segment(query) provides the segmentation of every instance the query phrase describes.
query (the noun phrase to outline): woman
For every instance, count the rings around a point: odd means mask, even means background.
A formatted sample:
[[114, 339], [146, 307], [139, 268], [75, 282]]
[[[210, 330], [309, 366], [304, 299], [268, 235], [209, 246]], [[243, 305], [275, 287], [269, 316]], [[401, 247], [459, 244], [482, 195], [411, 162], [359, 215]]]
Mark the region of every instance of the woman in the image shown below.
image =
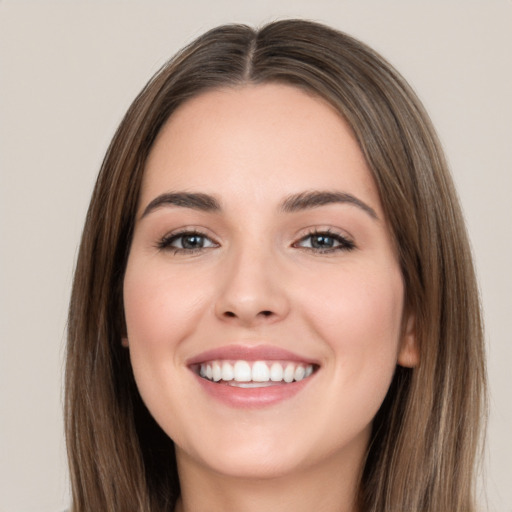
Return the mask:
[[419, 101], [401, 77], [378, 54], [348, 36], [312, 22], [293, 20], [272, 23], [257, 31], [244, 26], [222, 26], [200, 37], [157, 73], [134, 102], [118, 130], [104, 160], [86, 220], [71, 299], [66, 384], [66, 415], [74, 510], [276, 510], [411, 511], [475, 511], [473, 472], [484, 404], [485, 368], [477, 289], [463, 219], [438, 140]]

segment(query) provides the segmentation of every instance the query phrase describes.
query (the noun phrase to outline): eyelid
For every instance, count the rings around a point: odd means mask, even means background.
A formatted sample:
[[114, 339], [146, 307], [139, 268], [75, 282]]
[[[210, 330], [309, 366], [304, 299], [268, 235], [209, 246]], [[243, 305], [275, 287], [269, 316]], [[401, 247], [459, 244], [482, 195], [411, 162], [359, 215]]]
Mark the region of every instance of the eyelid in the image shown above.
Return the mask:
[[[325, 228], [313, 227], [315, 228], [310, 228], [305, 232], [292, 244], [293, 247], [315, 253], [326, 254], [341, 251], [350, 251], [357, 248], [352, 238], [331, 227]], [[333, 239], [339, 244], [334, 247], [320, 248], [301, 246], [300, 243], [314, 236], [322, 236]]]
[[[294, 239], [296, 240], [290, 245], [298, 249], [319, 254], [325, 254], [343, 251], [349, 251], [357, 248], [351, 236], [331, 227], [325, 227], [311, 226], [302, 230]], [[167, 233], [156, 241], [155, 246], [158, 250], [165, 251], [170, 251], [176, 254], [181, 253], [191, 255], [191, 254], [215, 248], [220, 246], [215, 237], [210, 234], [208, 230], [201, 227], [193, 226], [185, 226]], [[177, 247], [172, 245], [174, 241], [187, 236], [197, 236], [208, 240], [209, 245], [201, 247], [193, 248]], [[331, 238], [337, 243], [332, 247], [310, 247], [302, 245], [306, 240], [315, 236]]]
[[[185, 253], [190, 254], [209, 249], [219, 247], [220, 244], [216, 241], [214, 237], [207, 233], [204, 229], [193, 226], [187, 226], [172, 231], [166, 234], [158, 240], [155, 245], [158, 250], [166, 251], [167, 250], [175, 253]], [[172, 246], [172, 242], [188, 235], [189, 236], [199, 236], [210, 241], [212, 245], [205, 247], [200, 247], [193, 249], [189, 249]]]

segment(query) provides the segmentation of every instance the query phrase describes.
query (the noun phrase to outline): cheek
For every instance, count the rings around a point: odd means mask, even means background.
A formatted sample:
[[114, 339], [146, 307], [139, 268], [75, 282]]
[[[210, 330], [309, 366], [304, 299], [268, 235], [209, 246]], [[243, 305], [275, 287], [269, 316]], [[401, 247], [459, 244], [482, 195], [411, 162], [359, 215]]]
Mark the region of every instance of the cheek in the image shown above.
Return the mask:
[[384, 387], [389, 383], [396, 365], [401, 330], [403, 303], [403, 285], [400, 271], [393, 267], [386, 272], [352, 271], [331, 276], [321, 294], [321, 298], [311, 295], [308, 299], [307, 309], [311, 325], [316, 332], [327, 344], [331, 352], [330, 360], [343, 379], [362, 386], [368, 383], [370, 387], [377, 384]]
[[186, 402], [185, 391], [182, 386], [185, 372], [181, 348], [183, 342], [196, 327], [208, 302], [204, 294], [198, 295], [198, 283], [184, 277], [185, 273], [172, 275], [164, 266], [147, 261], [142, 262], [132, 258], [127, 267], [123, 288], [124, 303], [130, 359], [138, 389], [144, 402], [157, 421], [171, 437], [180, 436], [175, 427], [175, 418], [184, 413], [178, 404]]
[[133, 259], [127, 266], [123, 291], [128, 343], [132, 368], [139, 391], [146, 405], [161, 425], [166, 427], [169, 435], [173, 432], [168, 428], [172, 423], [169, 419], [175, 416], [180, 397], [178, 391], [184, 376], [182, 342], [187, 339], [197, 326], [204, 311], [210, 302], [204, 294], [198, 294], [198, 282], [185, 278], [186, 273], [172, 275], [169, 270], [149, 261], [140, 262]]
[[[374, 271], [348, 272], [330, 278], [328, 292], [329, 297], [316, 312], [319, 318], [325, 315], [325, 322], [332, 330], [333, 337], [337, 338], [335, 331], [342, 332], [351, 339], [360, 340], [356, 345], [372, 345], [375, 349], [385, 341], [397, 344], [400, 329], [403, 305], [403, 287], [400, 273], [395, 268], [388, 271]], [[339, 340], [343, 346], [343, 340]]]
[[155, 265], [153, 269], [150, 263], [144, 265], [128, 265], [124, 283], [124, 304], [129, 344], [144, 344], [148, 349], [169, 348], [178, 344], [181, 339], [187, 336], [188, 331], [194, 327], [197, 318], [207, 303], [206, 293], [207, 287], [198, 287], [197, 277], [191, 281], [190, 276], [184, 273], [171, 275], [167, 270]]

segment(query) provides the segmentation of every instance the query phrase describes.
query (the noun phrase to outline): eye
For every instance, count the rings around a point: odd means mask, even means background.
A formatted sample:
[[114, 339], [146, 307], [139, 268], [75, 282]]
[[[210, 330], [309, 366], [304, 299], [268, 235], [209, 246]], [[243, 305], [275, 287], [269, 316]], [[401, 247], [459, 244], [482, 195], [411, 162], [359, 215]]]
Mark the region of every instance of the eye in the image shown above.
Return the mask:
[[355, 248], [355, 244], [350, 240], [339, 234], [328, 231], [323, 232], [321, 231], [315, 231], [305, 236], [293, 245], [293, 246], [317, 252], [324, 253], [339, 251], [348, 251]]
[[175, 253], [190, 253], [213, 247], [218, 247], [218, 244], [214, 242], [211, 238], [200, 232], [196, 231], [183, 231], [181, 232], [165, 236], [157, 245], [158, 248], [164, 250], [171, 250]]

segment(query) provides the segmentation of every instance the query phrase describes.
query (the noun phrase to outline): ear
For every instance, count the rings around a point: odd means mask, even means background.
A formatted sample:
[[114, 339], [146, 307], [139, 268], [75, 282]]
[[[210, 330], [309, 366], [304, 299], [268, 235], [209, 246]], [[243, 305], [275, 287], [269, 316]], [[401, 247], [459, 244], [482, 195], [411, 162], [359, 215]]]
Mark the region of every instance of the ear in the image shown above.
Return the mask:
[[121, 343], [123, 347], [128, 348], [129, 346], [129, 342], [127, 337], [123, 337], [121, 340]]
[[403, 367], [412, 368], [416, 367], [419, 363], [419, 349], [416, 337], [415, 324], [415, 317], [411, 314], [408, 318], [405, 327], [397, 359], [398, 364]]

